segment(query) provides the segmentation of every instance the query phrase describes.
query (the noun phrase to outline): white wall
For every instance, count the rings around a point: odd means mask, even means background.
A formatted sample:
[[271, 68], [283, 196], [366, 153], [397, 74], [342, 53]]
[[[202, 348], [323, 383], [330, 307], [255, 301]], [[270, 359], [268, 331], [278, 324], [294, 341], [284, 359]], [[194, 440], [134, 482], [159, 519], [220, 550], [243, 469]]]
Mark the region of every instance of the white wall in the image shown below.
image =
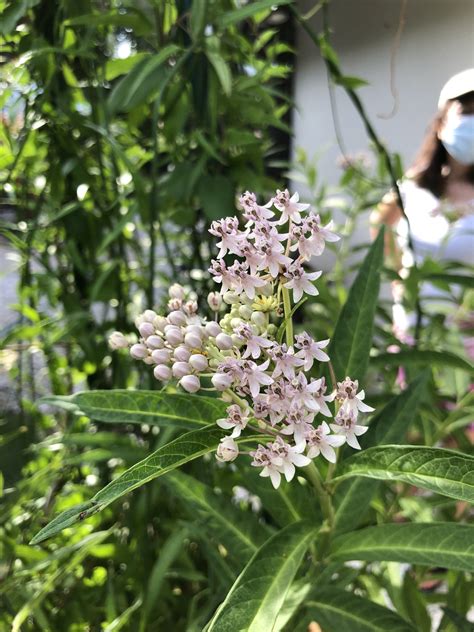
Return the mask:
[[[378, 133], [391, 150], [400, 153], [407, 168], [417, 151], [427, 126], [436, 110], [439, 91], [447, 79], [454, 73], [474, 65], [474, 2], [470, 0], [407, 0], [406, 22], [396, 60], [396, 85], [399, 95], [398, 112], [389, 120], [378, 117], [378, 113], [390, 113], [394, 101], [390, 92], [390, 54], [394, 36], [398, 26], [401, 0], [333, 0], [330, 4], [330, 20], [333, 31], [332, 43], [339, 55], [344, 74], [358, 76], [367, 80], [371, 85], [360, 89], [359, 93]], [[297, 69], [295, 82], [294, 147], [303, 147], [310, 157], [327, 148], [319, 162], [321, 177], [332, 184], [336, 184], [341, 173], [335, 162], [340, 155], [335, 136], [329, 99], [325, 67], [316, 48], [304, 32], [298, 31]], [[336, 92], [343, 137], [349, 153], [354, 153], [369, 148], [366, 134], [354, 109], [339, 86]], [[322, 30], [320, 16], [316, 15], [310, 23], [318, 31]], [[310, 9], [316, 1], [301, 2], [302, 9]]]

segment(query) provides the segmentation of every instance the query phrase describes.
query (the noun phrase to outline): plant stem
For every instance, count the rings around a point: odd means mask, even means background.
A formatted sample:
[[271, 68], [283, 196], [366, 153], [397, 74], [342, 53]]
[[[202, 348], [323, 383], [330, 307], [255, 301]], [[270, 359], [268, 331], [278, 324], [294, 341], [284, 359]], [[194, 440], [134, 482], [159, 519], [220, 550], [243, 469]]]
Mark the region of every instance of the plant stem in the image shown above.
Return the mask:
[[293, 346], [293, 326], [291, 314], [291, 303], [289, 289], [282, 287], [282, 293], [284, 309], [285, 327], [286, 343], [288, 347]]
[[307, 476], [317, 493], [321, 508], [325, 521], [319, 532], [319, 539], [317, 559], [320, 561], [323, 560], [328, 549], [331, 538], [335, 520], [334, 508], [333, 507], [331, 497], [321, 476], [316, 466], [312, 463], [305, 468]]

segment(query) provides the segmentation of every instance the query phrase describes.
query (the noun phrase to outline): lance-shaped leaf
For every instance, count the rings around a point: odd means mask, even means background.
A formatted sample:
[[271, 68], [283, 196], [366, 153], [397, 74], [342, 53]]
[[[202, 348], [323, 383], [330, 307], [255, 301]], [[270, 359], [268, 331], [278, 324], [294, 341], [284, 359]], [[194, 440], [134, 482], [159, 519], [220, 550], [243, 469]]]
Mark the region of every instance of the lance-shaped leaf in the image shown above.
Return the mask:
[[248, 632], [259, 632], [272, 630], [289, 589], [292, 581], [296, 574], [311, 540], [315, 537], [316, 531], [308, 522], [298, 522], [286, 527], [269, 539], [256, 553], [239, 576], [227, 596], [206, 628], [206, 632], [225, 632], [238, 630]]
[[415, 523], [411, 524], [388, 524], [365, 528], [354, 532], [336, 537], [331, 548], [330, 558], [335, 560], [394, 561], [398, 562], [441, 567], [464, 571], [474, 571], [474, 526], [465, 524], [439, 523]]
[[403, 350], [397, 353], [385, 353], [374, 356], [370, 359], [371, 365], [378, 366], [402, 366], [419, 365], [428, 366], [433, 365], [442, 368], [450, 367], [460, 369], [470, 373], [474, 373], [474, 367], [467, 361], [461, 357], [451, 352], [445, 351], [419, 350], [409, 349], [411, 350]]
[[303, 621], [301, 627], [297, 628], [296, 632], [306, 632], [309, 621], [316, 621], [325, 632], [388, 632], [416, 632], [414, 627], [395, 612], [372, 602], [366, 599], [336, 588], [325, 588], [317, 592], [316, 596], [307, 603], [307, 609], [304, 616], [300, 617]]
[[370, 352], [372, 345], [374, 317], [377, 305], [380, 283], [380, 277], [383, 261], [384, 230], [381, 230], [360, 267], [358, 274], [351, 288], [346, 302], [339, 316], [328, 351], [334, 370], [337, 379], [342, 380], [346, 375], [361, 380], [365, 373], [368, 365]]
[[[369, 432], [359, 438], [363, 449], [382, 443], [398, 444], [404, 441], [409, 425], [416, 417], [419, 407], [425, 396], [430, 372], [426, 371], [413, 381], [407, 389], [395, 397], [371, 419]], [[335, 524], [338, 531], [349, 531], [361, 521], [380, 483], [374, 480], [370, 481], [359, 478], [354, 478], [341, 484], [337, 491], [336, 498]]]
[[189, 430], [207, 426], [213, 423], [219, 418], [225, 416], [225, 411], [228, 404], [216, 398], [178, 393], [174, 394], [151, 391], [118, 390], [100, 390], [80, 392], [70, 396], [43, 398], [42, 402], [73, 410], [78, 410], [94, 420], [113, 423], [134, 423], [163, 426], [168, 425]]
[[[33, 538], [31, 544], [36, 544], [54, 535], [77, 522], [103, 509], [111, 503], [127, 493], [174, 469], [178, 468], [188, 462], [215, 450], [222, 436], [222, 430], [214, 426], [189, 432], [163, 446], [143, 460], [135, 464], [97, 493], [89, 502], [68, 510], [56, 517]], [[255, 437], [247, 436], [240, 442], [255, 441]]]
[[403, 482], [453, 498], [474, 503], [474, 457], [469, 455], [454, 451], [440, 448], [429, 448], [413, 446], [399, 446], [389, 445], [378, 447], [370, 448], [355, 455], [343, 462], [337, 476], [332, 480], [336, 481], [355, 476], [360, 476], [382, 480], [394, 480]]
[[195, 518], [201, 519], [205, 531], [214, 535], [227, 549], [230, 555], [242, 562], [242, 566], [251, 557], [270, 535], [268, 528], [259, 523], [255, 515], [241, 510], [232, 505], [229, 497], [220, 497], [213, 489], [194, 478], [176, 470], [166, 477], [165, 483], [176, 497], [182, 500], [183, 504], [190, 510]]

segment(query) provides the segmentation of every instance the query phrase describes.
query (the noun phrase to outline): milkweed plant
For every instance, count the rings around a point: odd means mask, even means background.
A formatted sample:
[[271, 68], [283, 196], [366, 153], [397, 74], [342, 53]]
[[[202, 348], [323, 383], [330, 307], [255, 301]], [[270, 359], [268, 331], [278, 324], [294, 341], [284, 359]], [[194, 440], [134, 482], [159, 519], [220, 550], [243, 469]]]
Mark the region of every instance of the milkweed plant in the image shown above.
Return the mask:
[[[207, 301], [216, 318], [208, 320], [199, 314], [197, 301], [189, 298], [182, 286], [175, 284], [169, 288], [168, 312], [166, 316], [147, 308], [135, 321], [140, 340], [132, 344], [122, 332], [114, 332], [108, 340], [112, 349], [130, 348], [131, 357], [149, 366], [157, 380], [164, 383], [174, 379], [188, 393], [215, 390], [228, 405], [225, 417], [216, 420], [218, 426], [230, 433], [222, 438], [216, 452], [217, 461], [232, 462], [240, 455], [251, 459], [251, 465], [259, 469], [261, 477], [269, 477], [274, 488], [279, 488], [282, 476], [291, 482], [297, 467], [307, 466], [320, 455], [333, 464], [336, 460], [336, 449], [347, 443], [352, 449], [361, 449], [357, 438], [369, 429], [360, 423], [360, 413], [374, 411], [364, 402], [365, 394], [356, 380], [348, 376], [334, 376], [327, 351], [329, 339], [318, 341], [306, 332], [294, 335], [293, 315], [304, 300], [304, 295], [317, 296], [319, 292], [313, 282], [321, 277], [322, 271], [307, 271], [304, 264], [324, 252], [326, 242], [336, 242], [341, 238], [332, 230], [332, 222], [323, 226], [319, 215], [310, 210], [310, 204], [299, 203], [299, 194], [279, 190], [265, 205], [258, 204], [255, 193], [246, 192], [238, 199], [242, 217], [229, 217], [212, 222], [209, 231], [217, 240], [218, 254], [208, 270], [221, 291], [208, 294]], [[236, 441], [244, 431], [263, 438], [252, 451], [240, 450]], [[323, 365], [328, 365], [332, 385], [321, 374]], [[332, 401], [335, 406], [335, 415], [328, 405]]]

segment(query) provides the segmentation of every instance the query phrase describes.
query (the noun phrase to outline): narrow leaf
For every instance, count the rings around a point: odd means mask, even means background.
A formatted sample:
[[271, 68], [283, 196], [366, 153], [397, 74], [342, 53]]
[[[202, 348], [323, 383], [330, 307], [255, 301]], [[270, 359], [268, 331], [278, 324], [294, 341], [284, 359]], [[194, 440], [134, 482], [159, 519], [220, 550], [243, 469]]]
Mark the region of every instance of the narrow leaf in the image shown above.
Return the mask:
[[342, 380], [346, 375], [359, 380], [363, 378], [367, 368], [372, 345], [374, 317], [377, 305], [380, 283], [380, 277], [383, 261], [384, 232], [381, 230], [360, 267], [359, 272], [351, 288], [346, 302], [339, 316], [329, 348], [328, 353], [330, 355], [336, 378]]
[[93, 420], [112, 423], [134, 423], [165, 426], [169, 425], [177, 428], [192, 429], [206, 426], [212, 423], [217, 419], [224, 416], [227, 404], [215, 398], [193, 395], [163, 393], [155, 391], [107, 390], [80, 392], [72, 396], [43, 398], [42, 402], [68, 408], [73, 407], [88, 416]]
[[330, 559], [336, 560], [393, 561], [404, 563], [435, 566], [464, 571], [474, 571], [474, 526], [465, 524], [439, 523], [414, 523], [412, 524], [388, 524], [370, 527], [336, 537], [331, 548]]
[[[213, 426], [189, 432], [163, 446], [143, 460], [135, 464], [97, 493], [89, 503], [84, 503], [61, 514], [55, 518], [34, 537], [30, 544], [36, 544], [56, 534], [80, 520], [84, 519], [101, 510], [122, 496], [160, 476], [188, 462], [215, 450], [222, 435], [222, 430]], [[255, 437], [249, 436], [241, 441], [255, 441]]]
[[453, 498], [474, 503], [474, 457], [469, 455], [447, 449], [389, 445], [370, 448], [351, 457], [342, 463], [335, 481], [354, 476], [360, 476], [382, 480], [394, 480], [403, 482]]
[[446, 351], [416, 350], [412, 349], [395, 353], [385, 353], [370, 357], [370, 365], [379, 366], [404, 366], [411, 365], [438, 366], [442, 368], [448, 367], [461, 369], [470, 373], [474, 372], [474, 368], [469, 362], [453, 353]]
[[416, 632], [414, 627], [395, 612], [372, 602], [367, 599], [357, 596], [345, 591], [334, 588], [319, 590], [316, 596], [307, 603], [308, 609], [305, 618], [306, 626], [312, 620], [317, 621], [325, 632], [388, 632]]
[[308, 546], [315, 535], [316, 531], [309, 523], [297, 522], [283, 529], [267, 541], [257, 552], [239, 576], [230, 591], [206, 629], [206, 632], [222, 632], [235, 631], [256, 632], [271, 631]]
[[293, 0], [255, 0], [255, 1], [239, 8], [233, 11], [227, 11], [219, 16], [217, 24], [221, 26], [226, 27], [248, 18], [255, 16], [258, 13], [262, 11], [268, 10], [281, 5], [288, 4]]

